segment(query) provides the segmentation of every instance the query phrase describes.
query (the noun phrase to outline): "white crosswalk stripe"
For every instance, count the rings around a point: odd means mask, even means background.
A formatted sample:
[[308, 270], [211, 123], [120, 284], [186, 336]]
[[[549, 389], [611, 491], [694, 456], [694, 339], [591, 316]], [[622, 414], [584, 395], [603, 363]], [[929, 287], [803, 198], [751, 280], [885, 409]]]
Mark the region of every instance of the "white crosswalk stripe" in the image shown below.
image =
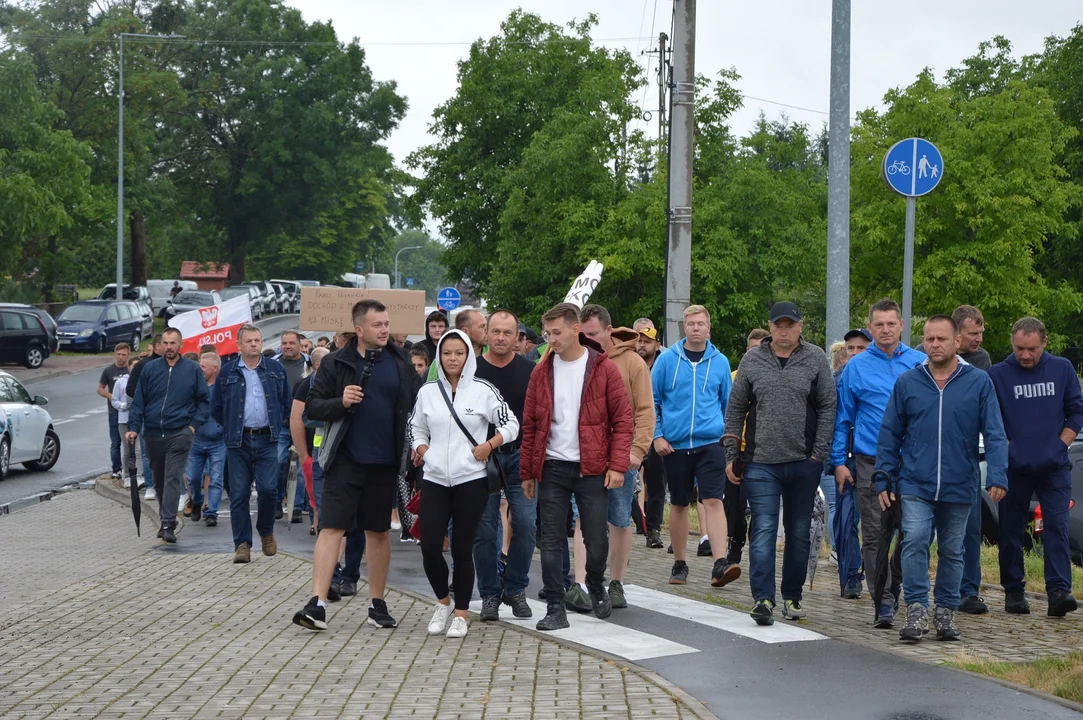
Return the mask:
[[[620, 627], [588, 615], [568, 612], [569, 628], [545, 633], [552, 636], [635, 661], [644, 659], [700, 652], [695, 648], [636, 630]], [[528, 619], [516, 619], [509, 613], [503, 613], [501, 619], [519, 626], [533, 628], [546, 611], [546, 605], [539, 601], [527, 599], [535, 617]], [[480, 613], [482, 601], [473, 601], [470, 609]]]
[[746, 613], [691, 599], [634, 585], [625, 585], [624, 588], [629, 605], [646, 609], [766, 643], [782, 643], [828, 639], [822, 635], [785, 621], [780, 618], [771, 626], [757, 626]]
[[74, 419], [65, 419], [61, 420], [54, 420], [53, 422], [53, 426], [61, 425], [67, 423], [74, 422]]
[[86, 414], [74, 414], [76, 415], [72, 415], [70, 419], [84, 419], [90, 416]]

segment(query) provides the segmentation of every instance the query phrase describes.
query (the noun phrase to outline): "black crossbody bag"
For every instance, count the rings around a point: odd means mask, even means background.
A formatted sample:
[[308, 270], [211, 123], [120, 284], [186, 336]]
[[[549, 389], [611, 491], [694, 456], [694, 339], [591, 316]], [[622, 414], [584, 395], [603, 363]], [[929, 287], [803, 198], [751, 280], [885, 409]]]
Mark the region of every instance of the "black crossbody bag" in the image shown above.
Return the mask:
[[[491, 454], [486, 463], [486, 475], [488, 494], [493, 495], [499, 494], [504, 486], [504, 472], [502, 467]], [[442, 382], [436, 382], [453, 419], [471, 444], [471, 448], [479, 445], [461, 421]]]

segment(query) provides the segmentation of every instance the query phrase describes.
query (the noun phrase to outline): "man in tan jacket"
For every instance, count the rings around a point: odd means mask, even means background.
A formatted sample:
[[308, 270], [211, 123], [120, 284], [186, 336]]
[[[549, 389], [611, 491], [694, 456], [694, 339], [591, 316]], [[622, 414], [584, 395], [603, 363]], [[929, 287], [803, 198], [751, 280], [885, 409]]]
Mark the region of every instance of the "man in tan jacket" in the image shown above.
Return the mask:
[[[636, 481], [640, 467], [650, 448], [654, 434], [656, 418], [649, 368], [636, 350], [639, 333], [629, 328], [613, 328], [610, 315], [604, 307], [594, 304], [585, 305], [580, 314], [581, 332], [598, 343], [617, 367], [631, 400], [634, 419], [634, 429], [629, 468], [623, 486], [609, 491], [608, 521], [609, 527], [609, 565], [612, 580], [608, 588], [614, 609], [628, 607], [623, 588], [623, 582], [630, 556], [633, 533], [631, 518]], [[582, 542], [577, 530], [576, 540], [577, 560]], [[584, 563], [576, 562], [577, 583], [580, 567]]]

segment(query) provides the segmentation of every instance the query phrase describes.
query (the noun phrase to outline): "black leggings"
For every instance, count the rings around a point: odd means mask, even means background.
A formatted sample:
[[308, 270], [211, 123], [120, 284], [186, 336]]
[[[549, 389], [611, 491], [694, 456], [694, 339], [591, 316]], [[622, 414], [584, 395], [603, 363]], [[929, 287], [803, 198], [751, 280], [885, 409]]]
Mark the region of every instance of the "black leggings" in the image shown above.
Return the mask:
[[451, 519], [454, 528], [450, 548], [454, 564], [453, 583], [456, 610], [468, 610], [473, 592], [475, 575], [473, 560], [473, 547], [479, 523], [488, 502], [487, 479], [481, 478], [450, 487], [427, 481], [420, 482], [421, 497], [419, 517], [421, 536], [420, 541], [425, 573], [437, 598], [442, 599], [448, 596], [449, 589], [448, 580], [449, 569], [443, 554], [443, 542]]

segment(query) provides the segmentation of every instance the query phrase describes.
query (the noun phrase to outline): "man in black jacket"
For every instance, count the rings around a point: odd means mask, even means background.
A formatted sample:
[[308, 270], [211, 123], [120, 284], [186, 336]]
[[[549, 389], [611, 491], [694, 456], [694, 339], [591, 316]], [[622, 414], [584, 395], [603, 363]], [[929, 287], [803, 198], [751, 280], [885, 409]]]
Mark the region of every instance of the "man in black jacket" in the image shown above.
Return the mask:
[[406, 425], [421, 383], [407, 353], [389, 341], [390, 322], [386, 307], [376, 300], [361, 300], [352, 309], [356, 337], [323, 360], [306, 402], [309, 418], [327, 422], [320, 448], [319, 463], [325, 475], [319, 533], [313, 557], [313, 598], [292, 618], [294, 623], [313, 630], [327, 629], [325, 605], [343, 534], [355, 526], [366, 534], [370, 599], [369, 623], [377, 627], [394, 628], [398, 623], [389, 613], [383, 594], [390, 562], [390, 511], [395, 499], [398, 473], [403, 466]]
[[[163, 352], [162, 341], [162, 334], [158, 333], [153, 336], [150, 356], [140, 361], [133, 367], [124, 393], [130, 398], [134, 399], [139, 377], [147, 363], [162, 356]], [[143, 468], [143, 481], [146, 487], [144, 499], [151, 500], [157, 499], [150, 461], [146, 451], [145, 437], [141, 435], [139, 439]]]

